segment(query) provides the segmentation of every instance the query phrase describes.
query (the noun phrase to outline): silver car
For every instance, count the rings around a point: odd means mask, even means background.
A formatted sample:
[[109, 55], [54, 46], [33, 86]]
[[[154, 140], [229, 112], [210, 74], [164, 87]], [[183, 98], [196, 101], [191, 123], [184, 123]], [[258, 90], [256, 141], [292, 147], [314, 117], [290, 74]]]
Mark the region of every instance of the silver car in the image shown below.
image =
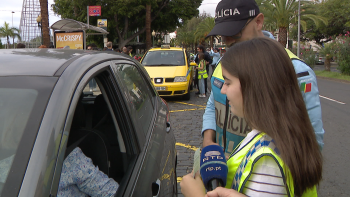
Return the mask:
[[170, 128], [169, 115], [169, 110], [165, 101], [160, 98], [151, 83], [148, 74], [138, 62], [121, 53], [55, 49], [15, 49], [13, 50], [0, 50], [0, 196], [8, 197], [17, 196], [25, 197], [40, 196], [57, 196], [63, 163], [72, 150], [79, 147], [86, 156], [105, 174], [117, 182], [119, 186], [115, 196], [177, 196], [175, 137]]

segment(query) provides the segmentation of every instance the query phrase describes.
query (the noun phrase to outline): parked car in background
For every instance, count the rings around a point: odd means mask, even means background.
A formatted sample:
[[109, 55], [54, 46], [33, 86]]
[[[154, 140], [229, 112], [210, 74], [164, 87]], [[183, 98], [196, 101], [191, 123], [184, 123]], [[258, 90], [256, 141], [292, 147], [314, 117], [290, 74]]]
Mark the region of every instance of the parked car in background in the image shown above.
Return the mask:
[[323, 57], [318, 54], [316, 54], [315, 57], [315, 61], [316, 65], [324, 65], [325, 61], [325, 57]]
[[[130, 197], [149, 196], [177, 196], [176, 155], [174, 132], [170, 129], [169, 110], [165, 101], [159, 97], [152, 84], [146, 71], [140, 63], [126, 55], [119, 53], [76, 50], [52, 49], [17, 49], [15, 50], [0, 50], [0, 175], [0, 196], [42, 197], [57, 196], [58, 187], [61, 177], [62, 165], [66, 157], [74, 148], [79, 147], [86, 156], [105, 174], [119, 183], [116, 196]], [[88, 85], [94, 83], [94, 88]], [[91, 79], [96, 82], [90, 84]]]
[[153, 48], [146, 52], [142, 59], [141, 58], [141, 63], [145, 68], [149, 74], [154, 85], [160, 96], [182, 96], [186, 100], [190, 100], [190, 91], [192, 88], [193, 74], [193, 70], [192, 66], [196, 66], [196, 63], [190, 61], [190, 56], [184, 48], [171, 47], [168, 45], [163, 45], [158, 48]]

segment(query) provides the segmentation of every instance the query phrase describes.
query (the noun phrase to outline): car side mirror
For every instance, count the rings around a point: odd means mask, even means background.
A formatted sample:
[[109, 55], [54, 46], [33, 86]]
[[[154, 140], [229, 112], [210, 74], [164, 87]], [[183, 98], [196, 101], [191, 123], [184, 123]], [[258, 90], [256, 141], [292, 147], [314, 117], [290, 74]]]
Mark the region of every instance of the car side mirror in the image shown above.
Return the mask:
[[198, 65], [194, 62], [192, 62], [191, 61], [190, 66], [196, 66]]

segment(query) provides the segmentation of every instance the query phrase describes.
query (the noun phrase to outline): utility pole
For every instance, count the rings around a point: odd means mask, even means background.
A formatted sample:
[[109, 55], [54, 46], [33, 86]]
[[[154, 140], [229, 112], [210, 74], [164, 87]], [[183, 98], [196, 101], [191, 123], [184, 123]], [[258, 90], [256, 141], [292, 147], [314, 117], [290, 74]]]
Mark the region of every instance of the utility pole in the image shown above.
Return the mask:
[[[13, 26], [13, 13], [14, 13], [16, 12], [12, 11], [12, 28]], [[14, 37], [13, 38], [13, 48], [15, 48]]]
[[297, 51], [297, 55], [300, 59], [300, 0], [299, 0], [298, 15], [298, 38]]

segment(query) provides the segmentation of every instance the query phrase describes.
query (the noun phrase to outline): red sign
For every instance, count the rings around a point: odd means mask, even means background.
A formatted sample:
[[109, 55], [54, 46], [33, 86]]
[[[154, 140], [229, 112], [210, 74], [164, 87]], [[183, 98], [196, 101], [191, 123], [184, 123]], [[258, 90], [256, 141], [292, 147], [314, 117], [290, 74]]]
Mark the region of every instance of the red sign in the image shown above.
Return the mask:
[[89, 16], [101, 16], [101, 6], [89, 6]]

